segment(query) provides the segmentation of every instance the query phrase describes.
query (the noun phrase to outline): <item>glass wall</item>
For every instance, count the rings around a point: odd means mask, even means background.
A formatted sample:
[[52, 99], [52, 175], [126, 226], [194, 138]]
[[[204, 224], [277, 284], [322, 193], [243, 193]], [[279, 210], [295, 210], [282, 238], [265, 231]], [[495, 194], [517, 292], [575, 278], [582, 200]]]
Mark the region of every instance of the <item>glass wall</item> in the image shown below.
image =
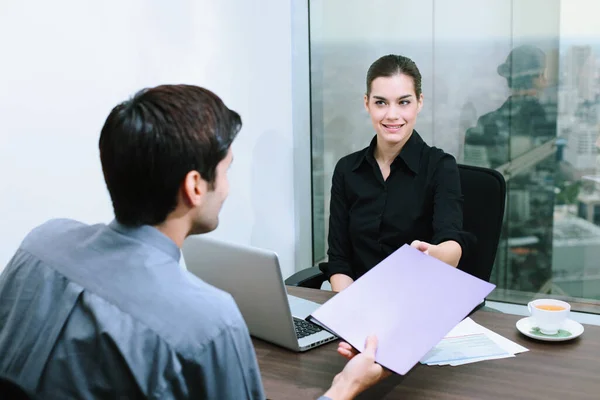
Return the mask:
[[540, 294], [569, 299], [578, 303], [575, 308], [587, 311], [600, 311], [600, 220], [600, 174], [598, 152], [600, 137], [600, 27], [594, 16], [600, 15], [600, 2], [593, 0], [436, 0], [411, 1], [405, 0], [329, 0], [310, 2], [313, 210], [314, 262], [326, 259], [329, 198], [333, 168], [340, 157], [367, 146], [374, 133], [363, 104], [366, 71], [371, 63], [380, 56], [391, 53], [406, 55], [416, 62], [423, 77], [424, 106], [415, 128], [425, 141], [454, 155], [460, 163], [494, 168], [503, 174], [507, 182], [507, 209], [492, 280], [498, 286], [491, 297], [497, 300], [523, 303]]

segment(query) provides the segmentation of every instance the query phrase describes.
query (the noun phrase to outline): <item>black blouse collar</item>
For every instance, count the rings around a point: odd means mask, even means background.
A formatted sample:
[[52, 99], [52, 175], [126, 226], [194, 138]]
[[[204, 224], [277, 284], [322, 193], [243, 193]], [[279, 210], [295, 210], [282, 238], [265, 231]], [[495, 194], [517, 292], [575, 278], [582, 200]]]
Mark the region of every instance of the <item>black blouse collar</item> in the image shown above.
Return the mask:
[[[402, 149], [398, 157], [393, 161], [392, 165], [397, 162], [398, 159], [402, 159], [412, 172], [416, 174], [418, 173], [421, 158], [422, 148], [425, 143], [415, 129], [411, 135], [411, 136]], [[359, 168], [365, 159], [369, 164], [374, 165], [375, 161], [374, 156], [374, 152], [377, 142], [377, 136], [375, 135], [371, 141], [369, 147], [365, 148], [362, 155], [358, 159], [352, 169], [353, 171]]]

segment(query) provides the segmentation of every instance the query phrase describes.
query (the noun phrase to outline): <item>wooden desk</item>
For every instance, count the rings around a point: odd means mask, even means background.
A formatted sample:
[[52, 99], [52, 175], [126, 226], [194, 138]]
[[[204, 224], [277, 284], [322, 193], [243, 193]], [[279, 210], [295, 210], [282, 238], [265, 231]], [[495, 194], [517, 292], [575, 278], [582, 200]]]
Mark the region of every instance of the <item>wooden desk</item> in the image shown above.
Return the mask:
[[[600, 399], [600, 327], [586, 325], [584, 335], [572, 341], [555, 343], [534, 341], [516, 331], [515, 324], [520, 316], [478, 311], [471, 317], [478, 323], [526, 347], [530, 350], [513, 358], [486, 361], [457, 367], [416, 365], [406, 376], [393, 376], [362, 394], [359, 399], [474, 399], [478, 400], [497, 399], [575, 400], [582, 399]], [[285, 399], [316, 399], [328, 389], [335, 374], [343, 369], [346, 360], [336, 353], [337, 343], [332, 343], [298, 354], [253, 338], [267, 397], [274, 400]], [[331, 292], [309, 289], [288, 287], [289, 294], [322, 303], [332, 296]]]

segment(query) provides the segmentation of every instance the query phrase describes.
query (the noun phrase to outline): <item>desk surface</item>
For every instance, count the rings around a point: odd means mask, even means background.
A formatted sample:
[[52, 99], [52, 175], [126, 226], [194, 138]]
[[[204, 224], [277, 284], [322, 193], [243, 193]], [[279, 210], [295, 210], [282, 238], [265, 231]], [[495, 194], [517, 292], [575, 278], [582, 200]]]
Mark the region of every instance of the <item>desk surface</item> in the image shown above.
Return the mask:
[[[358, 399], [475, 399], [479, 400], [496, 399], [521, 399], [557, 400], [600, 399], [600, 327], [586, 325], [584, 335], [572, 341], [554, 343], [533, 341], [516, 331], [515, 324], [520, 316], [478, 311], [471, 317], [478, 323], [530, 349], [514, 358], [487, 361], [454, 367], [417, 365], [406, 376], [393, 376], [362, 394]], [[304, 353], [295, 353], [253, 338], [267, 398], [275, 400], [284, 399], [315, 399], [328, 389], [333, 378], [345, 366], [345, 360], [336, 353], [337, 342], [321, 346]], [[331, 292], [300, 288], [288, 287], [288, 293], [321, 303], [333, 296]]]

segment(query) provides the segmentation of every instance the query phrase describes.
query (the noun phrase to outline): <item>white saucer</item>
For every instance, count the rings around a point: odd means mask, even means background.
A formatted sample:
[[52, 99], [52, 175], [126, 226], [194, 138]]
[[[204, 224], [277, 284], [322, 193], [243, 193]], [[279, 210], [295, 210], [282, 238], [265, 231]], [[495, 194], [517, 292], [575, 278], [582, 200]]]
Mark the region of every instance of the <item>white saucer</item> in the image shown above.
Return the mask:
[[532, 317], [526, 317], [519, 320], [516, 324], [517, 329], [524, 335], [534, 339], [545, 341], [564, 341], [571, 340], [580, 336], [584, 331], [584, 327], [578, 322], [571, 319], [566, 320], [557, 334], [551, 335], [547, 335], [540, 332], [538, 328], [533, 325]]

